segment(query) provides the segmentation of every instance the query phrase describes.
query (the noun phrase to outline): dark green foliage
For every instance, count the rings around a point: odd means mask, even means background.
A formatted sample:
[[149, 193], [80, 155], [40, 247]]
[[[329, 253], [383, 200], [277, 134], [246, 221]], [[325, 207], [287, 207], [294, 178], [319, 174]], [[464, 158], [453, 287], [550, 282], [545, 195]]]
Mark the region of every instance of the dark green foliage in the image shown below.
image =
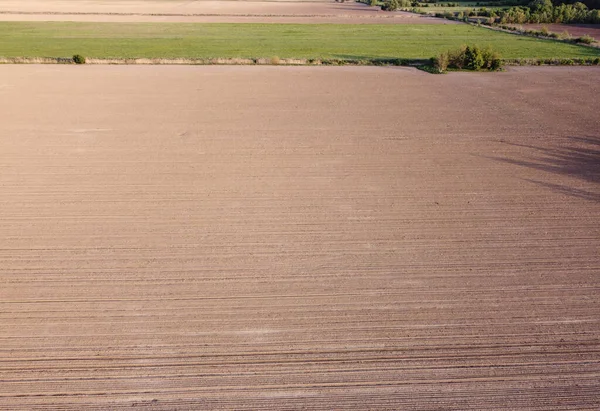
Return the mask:
[[75, 54], [72, 59], [75, 64], [85, 64], [86, 62], [86, 61], [85, 57], [79, 54]]
[[563, 23], [567, 24], [572, 23], [600, 24], [600, 10], [590, 8], [581, 2], [567, 2], [560, 0], [534, 0], [529, 3], [521, 3], [524, 5], [514, 6], [514, 2], [511, 7], [505, 10], [499, 9], [487, 9], [484, 7], [477, 9], [473, 9], [467, 12], [469, 16], [489, 17], [489, 23], [513, 24], [536, 23]]
[[512, 7], [507, 10], [499, 10], [496, 21], [502, 23], [520, 24], [527, 23], [581, 23], [600, 24], [600, 10], [589, 10], [587, 6], [579, 1], [572, 4], [559, 4], [554, 6], [550, 0], [534, 0], [525, 7]]
[[393, 11], [397, 10], [400, 6], [399, 1], [397, 0], [386, 0], [381, 8], [381, 10], [388, 11]]
[[481, 70], [485, 62], [482, 51], [478, 47], [474, 46], [474, 47], [467, 46], [464, 55], [465, 68], [471, 70], [477, 71]]
[[460, 49], [448, 52], [442, 53], [433, 61], [434, 68], [440, 72], [444, 72], [447, 68], [451, 68], [461, 70], [467, 70], [480, 71], [484, 70], [491, 71], [496, 71], [502, 68], [502, 61], [498, 53], [489, 48], [481, 48], [477, 46], [462, 46]]

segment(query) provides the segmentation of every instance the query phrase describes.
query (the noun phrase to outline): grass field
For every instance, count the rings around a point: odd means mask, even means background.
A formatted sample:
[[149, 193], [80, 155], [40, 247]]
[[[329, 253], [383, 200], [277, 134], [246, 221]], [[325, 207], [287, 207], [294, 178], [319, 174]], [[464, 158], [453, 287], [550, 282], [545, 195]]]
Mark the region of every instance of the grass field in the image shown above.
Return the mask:
[[248, 58], [277, 56], [283, 58], [369, 58], [429, 58], [443, 51], [465, 44], [489, 45], [500, 52], [503, 58], [575, 58], [600, 56], [600, 50], [553, 41], [529, 38], [466, 25], [411, 25], [261, 24], [104, 23], [46, 22], [0, 22], [0, 57], [69, 57], [76, 53], [95, 58], [204, 58], [216, 57], [229, 58], [243, 57]]

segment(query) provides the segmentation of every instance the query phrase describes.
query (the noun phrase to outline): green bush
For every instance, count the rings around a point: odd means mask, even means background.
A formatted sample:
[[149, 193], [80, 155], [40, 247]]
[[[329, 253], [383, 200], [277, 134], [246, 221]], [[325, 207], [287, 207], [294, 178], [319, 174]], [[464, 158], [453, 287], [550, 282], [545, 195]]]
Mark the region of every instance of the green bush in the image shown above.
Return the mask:
[[372, 6], [373, 7], [378, 5], [378, 0], [369, 0], [368, 2], [369, 6]]
[[394, 11], [398, 9], [400, 7], [399, 2], [398, 0], [386, 0], [381, 8], [381, 10], [388, 11]]
[[83, 56], [79, 54], [74, 54], [76, 55], [73, 55], [72, 59], [75, 64], [85, 64], [86, 62], [86, 58]]
[[476, 46], [471, 47], [467, 46], [464, 54], [465, 60], [465, 68], [471, 70], [477, 71], [482, 69], [485, 63], [482, 51]]
[[483, 49], [476, 46], [462, 46], [460, 49], [451, 51], [444, 53], [437, 57], [435, 68], [441, 68], [445, 62], [446, 67], [462, 70], [462, 69], [478, 71], [483, 70], [496, 71], [501, 69], [503, 64], [499, 54], [488, 47]]

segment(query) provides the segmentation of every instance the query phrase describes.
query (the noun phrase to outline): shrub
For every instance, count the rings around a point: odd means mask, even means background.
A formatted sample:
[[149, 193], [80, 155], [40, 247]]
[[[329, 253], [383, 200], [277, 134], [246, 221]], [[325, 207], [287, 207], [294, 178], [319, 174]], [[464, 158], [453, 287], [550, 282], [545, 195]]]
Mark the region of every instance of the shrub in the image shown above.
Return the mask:
[[447, 52], [442, 52], [438, 57], [434, 58], [433, 57], [432, 65], [436, 72], [442, 73], [446, 72], [449, 64], [449, 53]]
[[378, 0], [369, 0], [368, 4], [373, 7], [378, 5]]
[[585, 35], [575, 39], [573, 40], [577, 43], [590, 44], [594, 43], [595, 39], [592, 37], [588, 35]]
[[399, 8], [399, 4], [398, 0], [386, 0], [384, 4], [381, 8], [381, 10], [388, 11], [394, 11], [398, 9]]
[[76, 55], [73, 55], [72, 59], [75, 64], [85, 64], [86, 62], [86, 58], [83, 56], [79, 54], [74, 54]]
[[497, 71], [503, 68], [503, 63], [499, 53], [494, 51], [491, 47], [487, 47], [482, 51], [484, 63], [484, 68], [490, 71]]
[[482, 69], [485, 63], [484, 59], [483, 54], [480, 49], [476, 46], [471, 47], [467, 46], [464, 54], [465, 58], [465, 68], [477, 71]]
[[461, 49], [453, 50], [448, 52], [448, 67], [455, 68], [460, 70], [465, 68], [465, 56], [466, 46], [461, 46]]
[[346, 65], [347, 63], [347, 61], [343, 59], [323, 59], [322, 62], [323, 65], [331, 65], [335, 66]]
[[571, 37], [568, 31], [564, 30], [560, 35], [559, 33], [559, 39], [564, 40], [569, 40]]
[[272, 57], [270, 61], [271, 65], [279, 65], [280, 63], [280, 58], [276, 56]]
[[463, 46], [459, 49], [445, 53], [445, 56], [440, 55], [437, 59], [440, 65], [441, 66], [445, 58], [447, 59], [446, 66], [460, 70], [464, 69], [477, 71], [482, 70], [496, 71], [502, 68], [503, 64], [499, 54], [488, 47], [489, 48], [482, 49], [476, 46]]

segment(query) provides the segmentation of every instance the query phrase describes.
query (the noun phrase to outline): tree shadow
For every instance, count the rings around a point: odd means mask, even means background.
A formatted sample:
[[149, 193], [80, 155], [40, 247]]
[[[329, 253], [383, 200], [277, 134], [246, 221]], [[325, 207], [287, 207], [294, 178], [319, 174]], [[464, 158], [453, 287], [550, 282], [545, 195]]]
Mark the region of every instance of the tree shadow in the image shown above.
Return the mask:
[[340, 54], [332, 54], [332, 59], [338, 59], [360, 64], [360, 62], [367, 63], [370, 65], [395, 66], [407, 66], [416, 67], [430, 63], [430, 59], [409, 58], [405, 58], [390, 56], [372, 56], [362, 55]]
[[[589, 136], [587, 137], [570, 137], [569, 145], [550, 148], [537, 146], [505, 142], [504, 143], [514, 146], [526, 148], [533, 150], [534, 155], [526, 159], [491, 157], [495, 160], [519, 166], [538, 170], [554, 174], [572, 177], [589, 183], [600, 184], [600, 137]], [[600, 191], [594, 191], [558, 184], [529, 179], [524, 180], [563, 194], [596, 202], [600, 202]]]
[[332, 54], [333, 58], [336, 58], [350, 60], [388, 60], [392, 61], [395, 60], [399, 60], [399, 58], [390, 56], [391, 57], [381, 56], [374, 56], [362, 55], [340, 54]]
[[523, 179], [523, 180], [552, 190], [566, 195], [583, 199], [596, 202], [600, 202], [600, 194], [596, 193], [586, 190], [581, 189], [558, 184], [554, 184], [531, 179]]

